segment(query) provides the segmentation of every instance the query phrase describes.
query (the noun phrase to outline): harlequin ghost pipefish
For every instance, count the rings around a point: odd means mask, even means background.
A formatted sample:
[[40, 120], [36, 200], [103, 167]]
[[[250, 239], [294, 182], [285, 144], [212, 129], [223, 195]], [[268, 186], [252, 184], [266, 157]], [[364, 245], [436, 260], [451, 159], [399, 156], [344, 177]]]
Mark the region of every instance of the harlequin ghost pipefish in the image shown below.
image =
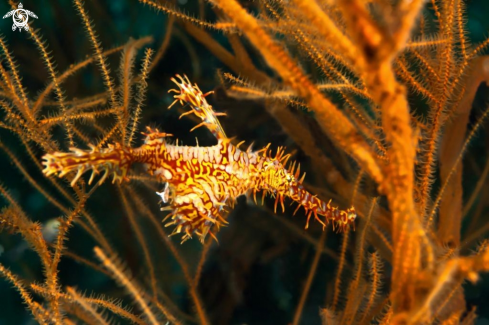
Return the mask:
[[71, 148], [68, 153], [56, 152], [47, 154], [43, 156], [44, 174], [48, 175], [57, 174], [60, 178], [69, 174], [74, 175], [71, 182], [72, 187], [86, 171], [91, 170], [90, 185], [96, 175], [103, 171], [99, 184], [103, 183], [109, 175], [113, 175], [113, 183], [128, 181], [128, 172], [134, 163], [142, 163], [148, 174], [165, 184], [162, 191], [156, 193], [167, 206], [160, 210], [170, 210], [170, 214], [163, 220], [170, 219], [166, 226], [175, 225], [173, 233], [183, 233], [182, 242], [196, 234], [202, 242], [208, 233], [215, 238], [213, 231], [218, 231], [221, 225], [227, 224], [225, 208], [234, 206], [236, 199], [241, 195], [253, 196], [256, 204], [256, 192], [262, 192], [262, 200], [268, 194], [275, 197], [275, 213], [279, 202], [284, 212], [284, 198], [288, 197], [299, 204], [293, 214], [303, 206], [307, 215], [306, 230], [312, 215], [324, 228], [330, 220], [337, 230], [342, 231], [354, 224], [356, 216], [354, 207], [344, 210], [339, 209], [311, 194], [303, 186], [304, 175], [300, 178], [300, 167], [294, 162], [286, 166], [290, 157], [283, 147], [279, 147], [274, 155], [270, 149], [270, 144], [258, 151], [252, 151], [251, 146], [245, 152], [238, 148], [243, 144], [233, 145], [216, 117], [225, 113], [216, 113], [205, 98], [209, 93], [203, 94], [196, 84], [192, 85], [187, 77], [177, 75], [177, 79], [171, 79], [179, 88], [168, 91], [176, 93], [170, 108], [176, 103], [187, 104], [191, 110], [179, 116], [194, 114], [203, 121], [192, 130], [204, 125], [217, 139], [217, 145], [205, 147], [171, 144], [166, 139], [172, 135], [147, 127], [143, 146], [135, 148], [118, 143], [109, 144], [107, 148], [98, 148], [92, 145], [90, 150]]

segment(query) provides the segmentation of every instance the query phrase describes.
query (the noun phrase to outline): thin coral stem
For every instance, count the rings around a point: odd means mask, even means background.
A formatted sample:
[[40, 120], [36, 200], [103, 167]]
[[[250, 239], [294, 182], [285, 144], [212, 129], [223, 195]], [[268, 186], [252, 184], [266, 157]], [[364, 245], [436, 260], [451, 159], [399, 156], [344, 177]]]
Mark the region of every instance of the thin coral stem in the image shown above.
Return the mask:
[[150, 219], [158, 233], [161, 239], [168, 248], [177, 261], [181, 268], [185, 278], [189, 286], [190, 295], [192, 299], [196, 309], [197, 315], [201, 324], [209, 324], [206, 312], [199, 294], [192, 278], [187, 264], [173, 243], [169, 238], [168, 234], [166, 234], [157, 218], [148, 207], [135, 192], [132, 188], [129, 188], [129, 192], [134, 199], [137, 206], [140, 211]]
[[143, 252], [144, 257], [146, 265], [149, 271], [152, 293], [153, 291], [153, 298], [157, 300], [157, 280], [155, 275], [155, 271], [154, 267], [146, 240], [144, 235], [136, 219], [135, 210], [129, 205], [128, 197], [121, 187], [119, 185], [119, 191], [120, 197], [123, 203], [124, 209], [125, 210], [133, 230], [140, 245]]
[[36, 320], [42, 325], [46, 324], [50, 324], [49, 320], [44, 316], [48, 313], [43, 307], [35, 302], [32, 298], [30, 294], [26, 289], [23, 284], [21, 280], [10, 271], [1, 264], [0, 265], [0, 275], [4, 277], [11, 282], [14, 287], [18, 290], [24, 302], [33, 315]]
[[324, 246], [326, 238], [326, 232], [322, 232], [321, 236], [317, 244], [313, 261], [309, 270], [308, 276], [303, 289], [298, 305], [297, 305], [293, 320], [292, 325], [298, 325], [300, 321], [305, 303], [306, 301], [315, 276], [320, 259], [322, 255], [322, 250]]
[[341, 293], [341, 287], [343, 271], [346, 263], [346, 251], [348, 246], [349, 240], [349, 235], [350, 231], [348, 230], [343, 233], [341, 248], [340, 259], [338, 264], [338, 268], [335, 280], [334, 287], [334, 294], [332, 304], [332, 311], [335, 312], [339, 306], [339, 302]]
[[422, 225], [415, 209], [413, 193], [414, 187], [414, 174], [413, 170], [416, 144], [416, 139], [411, 126], [411, 119], [406, 94], [406, 89], [397, 81], [392, 68], [392, 61], [395, 56], [405, 45], [416, 17], [422, 7], [422, 1], [403, 2], [396, 21], [399, 24], [394, 31], [395, 37], [383, 30], [374, 22], [369, 13], [364, 2], [359, 0], [347, 0], [339, 3], [343, 10], [351, 34], [358, 43], [366, 59], [366, 85], [375, 101], [382, 110], [382, 124], [386, 139], [391, 145], [388, 151], [389, 164], [385, 169], [386, 177], [380, 185], [381, 192], [386, 194], [392, 214], [393, 224], [392, 232], [394, 245], [392, 284], [391, 298], [393, 307], [396, 312], [410, 309], [414, 303], [414, 276], [420, 267], [422, 247], [415, 244], [424, 234], [421, 230]]
[[148, 319], [149, 323], [154, 325], [158, 325], [159, 323], [156, 316], [146, 300], [143, 296], [141, 290], [135, 282], [131, 280], [128, 276], [119, 265], [106, 255], [99, 247], [95, 247], [94, 251], [96, 255], [106, 268], [111, 272], [113, 277], [124, 287], [125, 287], [134, 299]]
[[71, 296], [74, 301], [75, 301], [88, 313], [97, 321], [97, 324], [103, 325], [107, 325], [109, 324], [106, 320], [104, 316], [97, 312], [95, 308], [81, 295], [77, 293], [75, 289], [69, 287], [68, 286], [67, 291]]
[[354, 44], [350, 40], [338, 27], [322, 8], [319, 5], [315, 0], [293, 0], [294, 3], [317, 29], [324, 39], [329, 41], [332, 46], [338, 49], [338, 51], [342, 53], [351, 61], [361, 66], [364, 64], [360, 61], [358, 61], [357, 50]]
[[371, 203], [370, 209], [367, 216], [365, 220], [361, 235], [358, 239], [358, 242], [356, 252], [356, 260], [355, 264], [356, 268], [356, 272], [350, 284], [348, 292], [348, 297], [351, 297], [347, 301], [341, 322], [343, 324], [350, 324], [356, 314], [356, 310], [359, 304], [355, 303], [356, 299], [351, 299], [355, 294], [359, 288], [361, 280], [363, 268], [363, 261], [365, 253], [366, 247], [366, 236], [370, 226], [370, 221], [378, 200], [377, 198], [374, 198]]

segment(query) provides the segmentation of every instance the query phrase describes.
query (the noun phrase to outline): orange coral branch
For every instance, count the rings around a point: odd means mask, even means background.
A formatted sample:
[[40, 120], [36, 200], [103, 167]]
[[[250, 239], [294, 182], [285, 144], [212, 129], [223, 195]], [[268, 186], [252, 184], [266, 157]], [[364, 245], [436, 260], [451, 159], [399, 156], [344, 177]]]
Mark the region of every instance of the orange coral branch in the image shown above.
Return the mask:
[[[386, 139], [391, 146], [388, 151], [389, 165], [385, 167], [386, 177], [380, 189], [387, 196], [392, 213], [393, 223], [392, 235], [394, 244], [391, 302], [395, 312], [410, 309], [414, 304], [414, 281], [416, 273], [422, 268], [421, 262], [423, 247], [428, 242], [419, 217], [416, 212], [413, 194], [414, 184], [414, 164], [416, 141], [410, 124], [411, 118], [406, 97], [406, 89], [397, 82], [392, 67], [392, 60], [399, 50], [405, 45], [416, 16], [420, 9], [422, 1], [414, 1], [402, 7], [398, 19], [399, 25], [395, 31], [398, 37], [393, 37], [383, 31], [370, 16], [363, 2], [356, 0], [349, 0], [340, 2], [352, 35], [358, 43], [366, 60], [366, 68], [365, 75], [367, 87], [376, 102], [382, 110], [382, 124]], [[426, 254], [431, 255], [428, 248]]]

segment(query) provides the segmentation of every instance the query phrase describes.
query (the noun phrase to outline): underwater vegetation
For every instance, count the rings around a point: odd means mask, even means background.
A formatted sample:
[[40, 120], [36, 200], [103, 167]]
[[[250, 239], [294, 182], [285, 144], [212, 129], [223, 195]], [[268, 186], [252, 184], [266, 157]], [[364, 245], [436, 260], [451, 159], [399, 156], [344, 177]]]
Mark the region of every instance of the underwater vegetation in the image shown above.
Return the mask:
[[89, 324], [474, 324], [489, 317], [487, 309], [489, 260], [487, 212], [489, 162], [485, 129], [489, 80], [488, 29], [476, 17], [489, 10], [484, 1], [438, 0], [362, 0], [158, 1], [154, 0], [91, 2], [78, 1], [59, 3], [24, 2], [22, 7], [39, 17], [28, 19], [29, 28], [12, 29], [12, 19], [23, 20], [19, 3], [10, 0], [1, 12], [16, 12], [2, 21], [0, 87], [1, 210], [0, 215], [0, 324]]

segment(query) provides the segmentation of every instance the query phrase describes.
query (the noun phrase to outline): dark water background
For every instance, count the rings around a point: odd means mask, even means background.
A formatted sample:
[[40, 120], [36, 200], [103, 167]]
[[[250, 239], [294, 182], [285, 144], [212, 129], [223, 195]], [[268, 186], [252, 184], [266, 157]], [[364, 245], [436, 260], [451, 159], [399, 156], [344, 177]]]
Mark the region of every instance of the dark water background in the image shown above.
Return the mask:
[[[231, 225], [219, 234], [220, 245], [214, 245], [204, 270], [200, 288], [212, 319], [221, 324], [287, 324], [292, 318], [314, 251], [310, 245], [292, 234], [265, 211], [240, 199], [238, 206], [230, 215]], [[226, 68], [177, 24], [167, 53], [150, 75], [147, 103], [140, 126], [151, 125], [159, 127], [189, 144], [194, 144], [196, 135], [201, 145], [211, 144], [214, 139], [204, 130], [188, 134], [193, 124], [187, 120], [178, 120], [178, 113], [165, 109], [172, 100], [166, 91], [173, 87], [168, 79], [176, 73], [186, 74], [206, 92], [219, 86], [215, 71]], [[168, 17], [134, 1], [115, 0], [111, 1], [87, 1], [85, 8], [89, 11], [104, 50], [126, 43], [129, 39], [152, 35], [155, 41], [149, 46], [157, 48], [163, 38]], [[60, 71], [92, 54], [92, 49], [75, 8], [70, 1], [28, 1], [23, 2], [24, 8], [33, 11], [40, 18], [32, 20], [31, 26], [39, 29], [49, 47]], [[296, 147], [278, 125], [264, 112], [263, 103], [251, 101], [237, 101], [224, 97], [217, 88], [217, 94], [209, 99], [219, 111], [226, 111], [230, 117], [223, 119], [223, 125], [230, 136], [256, 143], [255, 149], [271, 141], [275, 145], [286, 145], [292, 149]], [[143, 260], [141, 252], [113, 187], [106, 182], [89, 201], [87, 206], [134, 276], [145, 278], [141, 267]], [[0, 31], [17, 61], [26, 90], [33, 99], [50, 79], [37, 48], [26, 32], [11, 31], [12, 19], [0, 20]], [[0, 179], [32, 219], [49, 226], [54, 218], [61, 216], [60, 212], [30, 185], [4, 155], [0, 154]], [[32, 281], [43, 280], [41, 266], [36, 254], [30, 250], [19, 235], [0, 233], [0, 262], [22, 277]], [[128, 298], [111, 279], [71, 260], [65, 258], [60, 265], [61, 285], [75, 286], [81, 291], [100, 293], [130, 302]], [[191, 314], [191, 304], [182, 274], [177, 265], [153, 234], [148, 234], [151, 250], [158, 257], [157, 274], [165, 290], [180, 308]], [[302, 318], [302, 324], [319, 324], [319, 308], [325, 306], [327, 285], [335, 274], [337, 262], [326, 254], [321, 260]], [[31, 315], [25, 309], [17, 292], [4, 280], [0, 278], [0, 325], [32, 324]], [[62, 85], [67, 98], [81, 98], [104, 90], [99, 68], [93, 64]], [[476, 44], [489, 36], [489, 1], [485, 0], [466, 1], [468, 20], [469, 38]], [[471, 160], [464, 172], [464, 193], [470, 192], [477, 182], [481, 167], [488, 158], [486, 130], [482, 130], [472, 145], [469, 156]], [[483, 275], [478, 285], [466, 285], [467, 304], [479, 306], [480, 324], [489, 324], [489, 276]], [[28, 171], [44, 185], [43, 177], [28, 158], [16, 137], [4, 130], [0, 130], [0, 140], [6, 145], [24, 162]], [[77, 226], [70, 230], [67, 248], [94, 260], [92, 250], [94, 243]], [[201, 249], [201, 244], [194, 240], [179, 247], [183, 256], [190, 261], [196, 260]], [[328, 247], [337, 251], [342, 237], [332, 233], [327, 236]], [[308, 159], [299, 151], [296, 156], [309, 173], [308, 179], [314, 183], [314, 172], [308, 169]], [[487, 98], [487, 90], [483, 86], [475, 104], [479, 112]], [[115, 54], [108, 59], [113, 72], [118, 70], [120, 54]], [[153, 209], [158, 209], [158, 197], [149, 192], [146, 200]], [[197, 6], [193, 2], [177, 6], [187, 12], [196, 12]], [[279, 216], [301, 225], [304, 221], [296, 216], [293, 220], [289, 211]], [[322, 229], [314, 224], [309, 231], [316, 239]], [[6, 1], [1, 0], [0, 15], [10, 10]], [[229, 48], [221, 34], [211, 32]], [[141, 50], [136, 60], [136, 67], [140, 67]], [[207, 7], [209, 20], [214, 18], [212, 11]], [[46, 185], [49, 192], [54, 194], [54, 189]], [[64, 134], [57, 129], [61, 141]], [[39, 160], [44, 152], [38, 151]]]

